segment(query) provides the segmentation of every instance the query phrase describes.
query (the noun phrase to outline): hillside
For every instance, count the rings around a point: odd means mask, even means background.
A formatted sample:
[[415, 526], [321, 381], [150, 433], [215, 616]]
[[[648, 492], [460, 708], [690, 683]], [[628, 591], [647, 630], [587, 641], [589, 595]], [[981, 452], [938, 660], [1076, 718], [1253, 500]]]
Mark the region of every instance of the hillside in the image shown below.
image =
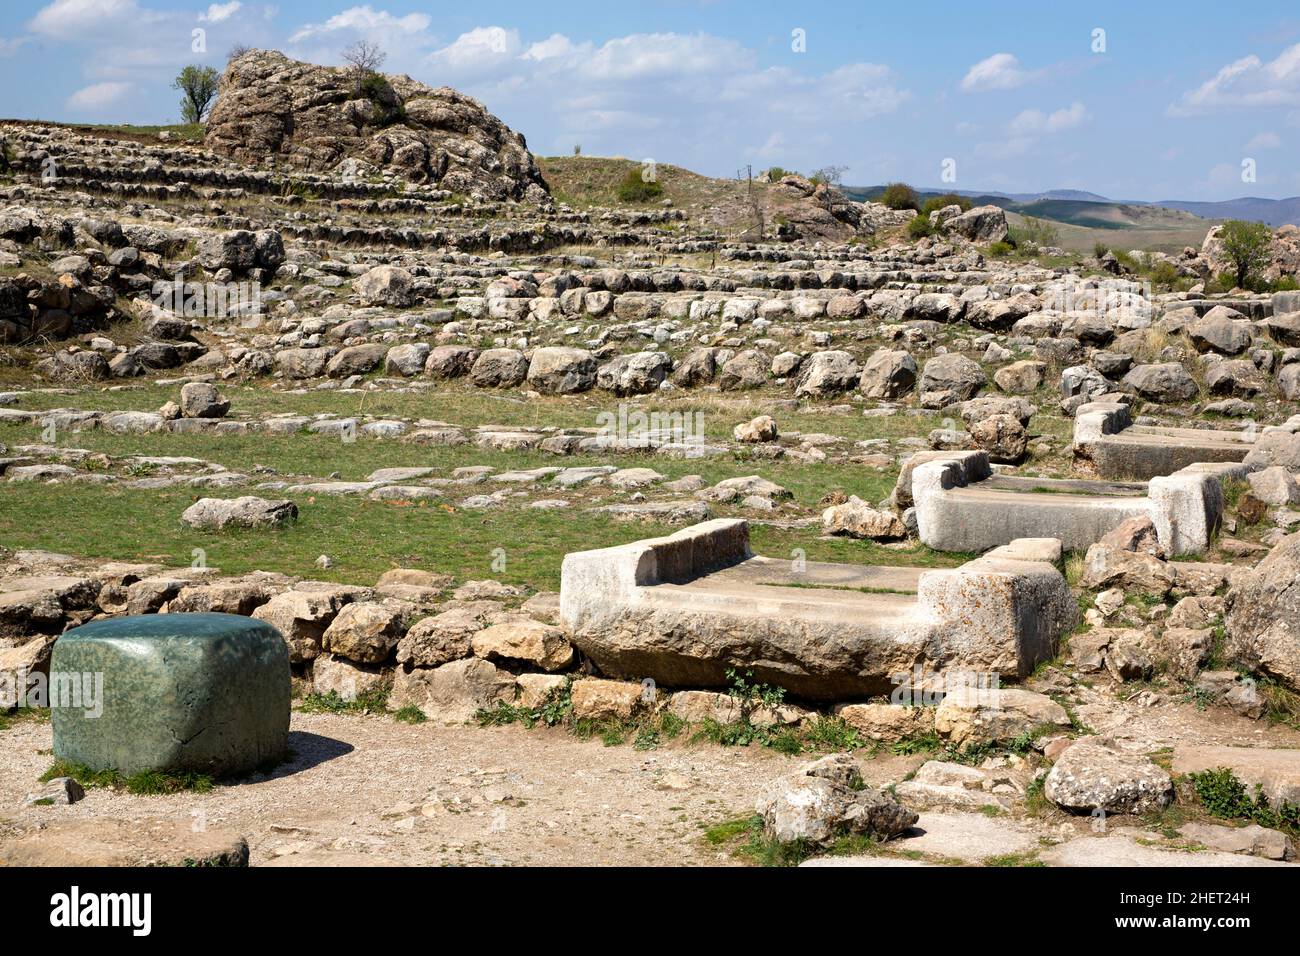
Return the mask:
[[802, 235], [846, 239], [855, 234], [854, 227], [826, 212], [818, 202], [790, 187], [756, 178], [752, 181], [707, 177], [675, 165], [660, 163], [655, 166], [655, 180], [662, 188], [662, 194], [644, 203], [629, 202], [619, 198], [618, 187], [625, 177], [641, 170], [642, 163], [620, 157], [577, 156], [534, 157], [555, 200], [582, 209], [656, 209], [668, 207], [681, 211], [695, 226], [718, 230], [733, 237], [753, 231], [756, 222], [755, 205], [762, 211], [765, 235], [771, 236], [782, 224], [796, 224]]

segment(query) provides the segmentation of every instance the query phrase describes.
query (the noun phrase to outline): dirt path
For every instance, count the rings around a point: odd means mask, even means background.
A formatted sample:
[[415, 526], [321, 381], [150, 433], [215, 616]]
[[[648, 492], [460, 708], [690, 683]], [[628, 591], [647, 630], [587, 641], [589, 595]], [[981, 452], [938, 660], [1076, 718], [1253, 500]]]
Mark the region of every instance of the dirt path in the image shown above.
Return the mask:
[[50, 725], [25, 721], [0, 734], [0, 821], [25, 828], [43, 821], [105, 817], [204, 816], [208, 825], [239, 831], [249, 841], [252, 865], [379, 863], [419, 865], [462, 864], [645, 865], [730, 863], [702, 840], [703, 828], [750, 811], [763, 784], [799, 762], [760, 747], [725, 749], [712, 744], [678, 745], [641, 753], [629, 745], [610, 747], [551, 729], [409, 726], [385, 718], [293, 713], [290, 742], [295, 758], [273, 777], [215, 789], [212, 793], [149, 797], [92, 790], [73, 807], [21, 807], [50, 763]]

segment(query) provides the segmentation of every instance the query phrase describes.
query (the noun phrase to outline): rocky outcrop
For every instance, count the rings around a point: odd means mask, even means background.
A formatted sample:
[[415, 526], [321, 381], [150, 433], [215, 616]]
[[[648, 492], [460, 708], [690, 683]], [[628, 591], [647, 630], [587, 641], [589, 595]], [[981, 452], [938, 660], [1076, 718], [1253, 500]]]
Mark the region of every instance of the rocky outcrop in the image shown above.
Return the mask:
[[392, 171], [413, 182], [432, 183], [453, 192], [495, 200], [511, 199], [538, 202], [548, 200], [548, 189], [523, 139], [475, 100], [447, 87], [433, 89], [405, 75], [372, 75], [359, 85], [352, 70], [297, 62], [276, 51], [253, 50], [231, 60], [221, 78], [220, 93], [209, 118], [205, 144], [216, 151], [248, 163], [265, 162], [268, 158], [307, 170], [332, 170], [348, 160], [347, 173], [363, 179], [381, 170]]

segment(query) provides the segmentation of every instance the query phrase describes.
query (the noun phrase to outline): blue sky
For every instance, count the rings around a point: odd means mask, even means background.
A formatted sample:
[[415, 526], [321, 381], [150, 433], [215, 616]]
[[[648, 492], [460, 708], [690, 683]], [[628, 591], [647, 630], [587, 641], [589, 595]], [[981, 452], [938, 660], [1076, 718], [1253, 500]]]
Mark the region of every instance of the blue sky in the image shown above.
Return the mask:
[[[186, 62], [222, 66], [233, 44], [272, 47], [314, 62], [338, 63], [340, 50], [361, 36], [376, 41], [389, 53], [384, 69], [467, 91], [525, 136], [534, 152], [618, 155], [682, 165], [710, 175], [730, 175], [747, 164], [805, 170], [832, 164], [849, 167], [844, 181], [862, 185], [897, 179], [937, 187], [946, 167], [956, 188], [1031, 191], [1053, 188], [1088, 189], [1114, 198], [1212, 200], [1248, 195], [1280, 198], [1300, 192], [1300, 9], [1293, 0], [1229, 5], [1192, 0], [1166, 5], [1127, 3], [842, 3], [678, 0], [541, 3], [318, 2], [235, 0], [201, 5], [174, 0], [7, 0], [0, 9], [0, 116], [87, 122], [174, 122], [180, 112], [169, 81]], [[193, 52], [195, 29], [204, 31], [205, 51]], [[1243, 162], [1255, 179], [1243, 182]]]

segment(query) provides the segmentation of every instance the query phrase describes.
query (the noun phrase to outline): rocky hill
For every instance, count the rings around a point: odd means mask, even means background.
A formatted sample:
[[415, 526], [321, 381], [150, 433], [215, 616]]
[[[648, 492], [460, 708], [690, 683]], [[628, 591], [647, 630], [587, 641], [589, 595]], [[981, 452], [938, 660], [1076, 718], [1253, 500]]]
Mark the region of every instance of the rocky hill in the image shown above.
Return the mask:
[[390, 170], [413, 182], [438, 184], [443, 189], [480, 199], [547, 201], [548, 189], [522, 135], [510, 129], [475, 100], [447, 87], [434, 89], [405, 75], [372, 75], [361, 84], [349, 69], [314, 65], [290, 59], [277, 51], [252, 50], [230, 61], [221, 79], [219, 95], [210, 115], [205, 142], [213, 150], [246, 163], [263, 163], [270, 157], [305, 170], [328, 171], [347, 163], [344, 173], [362, 179]]

